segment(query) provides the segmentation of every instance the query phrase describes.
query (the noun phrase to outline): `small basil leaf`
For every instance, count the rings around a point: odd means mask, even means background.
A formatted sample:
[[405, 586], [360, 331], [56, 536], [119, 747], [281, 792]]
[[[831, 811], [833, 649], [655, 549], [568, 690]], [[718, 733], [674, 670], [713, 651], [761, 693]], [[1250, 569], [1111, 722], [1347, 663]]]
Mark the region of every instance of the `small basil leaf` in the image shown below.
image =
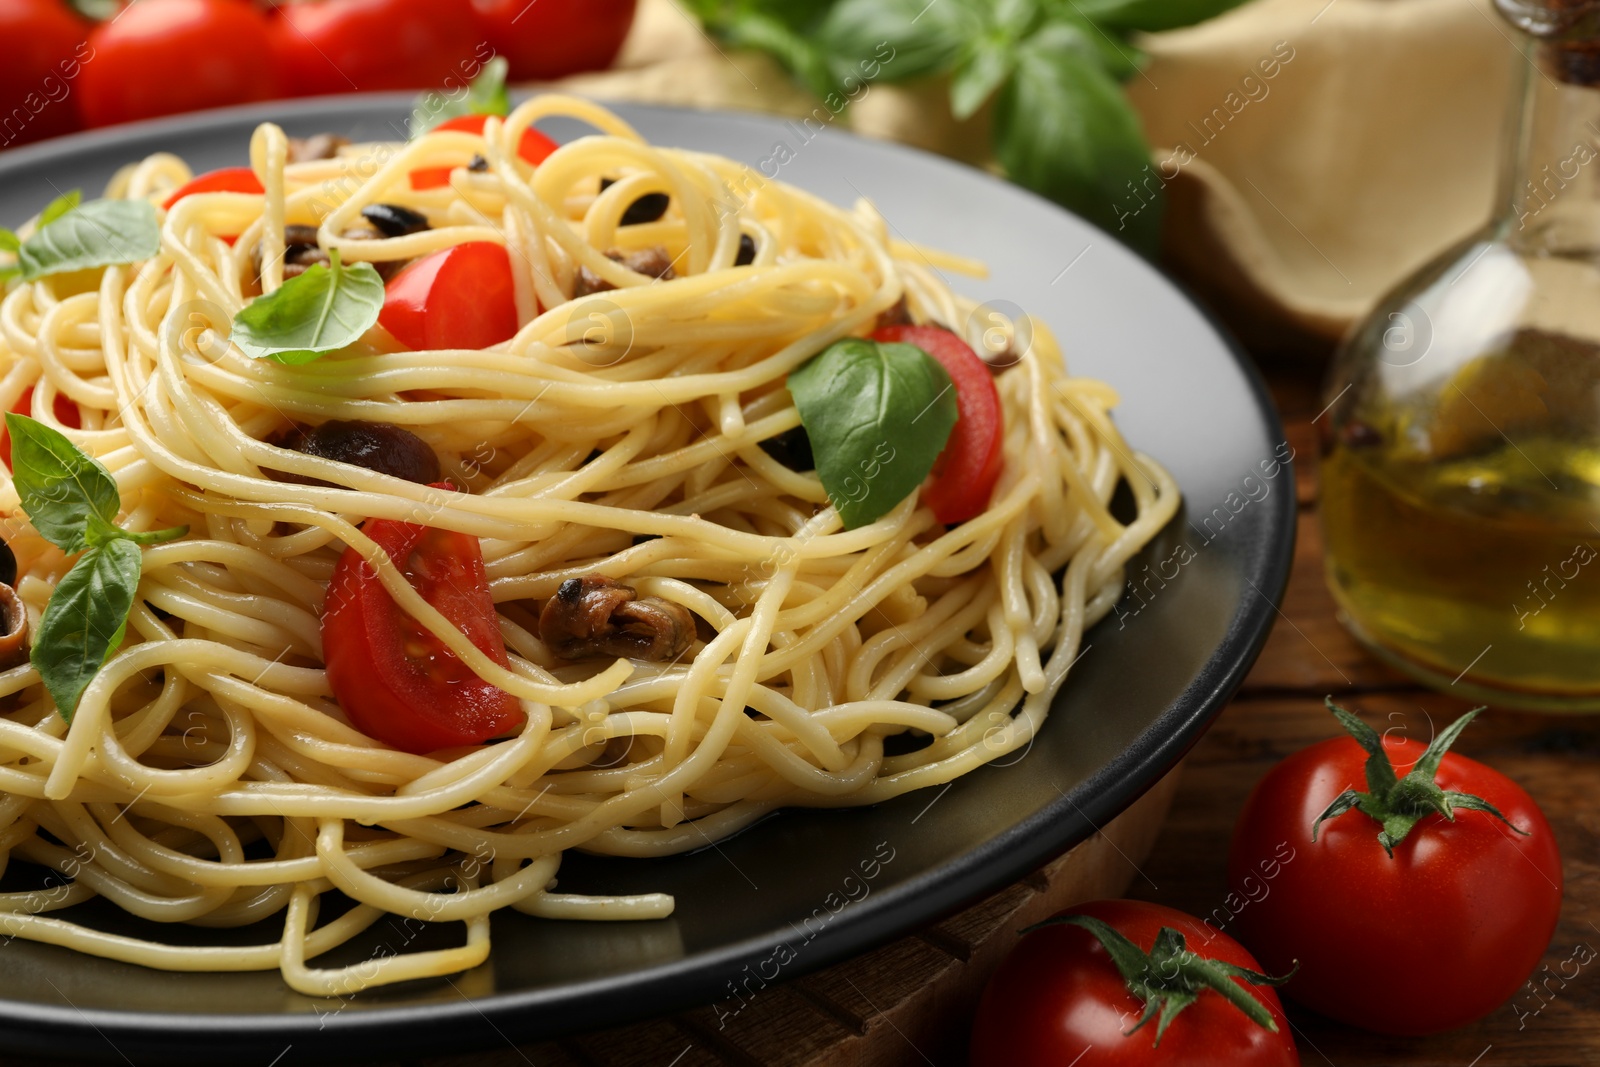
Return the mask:
[[1059, 4], [1076, 8], [1082, 16], [1109, 27], [1146, 32], [1156, 32], [1195, 24], [1204, 21], [1238, 6], [1243, 0], [1058, 0]]
[[85, 688], [120, 642], [139, 582], [142, 568], [142, 549], [128, 539], [114, 538], [85, 552], [57, 585], [45, 609], [30, 657], [62, 717], [70, 721]]
[[73, 190], [56, 198], [49, 203], [41, 214], [39, 220], [39, 226], [42, 227], [54, 221], [80, 205], [82, 199], [80, 190]]
[[817, 30], [818, 47], [831, 58], [835, 72], [861, 75], [864, 64], [872, 64], [879, 72], [874, 78], [894, 83], [950, 69], [969, 42], [985, 30], [978, 10], [964, 2], [913, 0], [839, 0]]
[[0, 251], [15, 253], [20, 252], [21, 242], [16, 233], [8, 229], [0, 228]]
[[1129, 190], [1142, 186], [1150, 168], [1150, 153], [1139, 118], [1116, 81], [1093, 59], [1094, 45], [1076, 27], [1056, 22], [1031, 38], [1018, 50], [1017, 69], [998, 97], [995, 110], [996, 155], [1013, 180], [1065, 206], [1149, 255], [1159, 244], [1161, 207], [1159, 199], [1147, 204]]
[[848, 530], [867, 524], [883, 516], [919, 487], [930, 472], [958, 417], [952, 380], [940, 364], [916, 346], [895, 343], [879, 344], [859, 338], [839, 341], [790, 374], [787, 383], [812, 446], [818, 475]]
[[54, 274], [110, 265], [135, 262], [156, 256], [160, 246], [160, 233], [156, 210], [148, 201], [140, 200], [100, 199], [87, 202], [43, 225], [21, 245], [18, 254], [22, 278], [27, 281]]
[[12, 445], [12, 464], [15, 485], [24, 511], [41, 536], [69, 554], [87, 547], [91, 519], [99, 519], [102, 526], [114, 523], [120, 507], [120, 495], [113, 477], [100, 463], [78, 450], [65, 436], [27, 416], [7, 412], [4, 420]]
[[1014, 45], [1008, 40], [988, 35], [978, 40], [972, 51], [957, 69], [952, 79], [950, 91], [952, 113], [957, 120], [965, 120], [977, 111], [992, 95], [1011, 73], [1015, 62]]
[[503, 56], [495, 56], [486, 63], [480, 73], [469, 85], [467, 100], [470, 114], [494, 115], [504, 117], [510, 113], [510, 100], [506, 85], [508, 62]]
[[346, 268], [340, 262], [337, 250], [330, 250], [330, 265], [314, 265], [303, 273], [285, 281], [275, 292], [256, 298], [237, 313], [233, 321], [229, 340], [253, 359], [269, 358], [285, 364], [308, 363], [356, 341], [378, 321], [385, 294], [383, 279], [371, 264], [362, 262]]
[[508, 62], [503, 56], [496, 56], [484, 64], [477, 76], [469, 83], [464, 92], [444, 93], [433, 89], [422, 94], [414, 101], [410, 127], [414, 139], [452, 118], [474, 114], [505, 116], [510, 112], [510, 100], [506, 85]]

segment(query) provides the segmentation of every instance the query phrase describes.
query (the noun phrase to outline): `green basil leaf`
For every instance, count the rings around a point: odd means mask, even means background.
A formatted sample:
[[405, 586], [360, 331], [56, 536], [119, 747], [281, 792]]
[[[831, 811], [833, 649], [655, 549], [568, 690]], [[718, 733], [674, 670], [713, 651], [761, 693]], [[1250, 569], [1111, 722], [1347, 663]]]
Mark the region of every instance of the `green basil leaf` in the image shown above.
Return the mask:
[[952, 114], [959, 120], [966, 120], [988, 100], [1011, 73], [1015, 62], [1015, 46], [1010, 40], [990, 35], [979, 39], [953, 76], [950, 89]]
[[510, 100], [506, 85], [508, 62], [503, 56], [496, 56], [483, 65], [479, 73], [467, 86], [465, 92], [446, 93], [434, 90], [423, 93], [414, 101], [410, 127], [412, 138], [420, 136], [448, 119], [474, 114], [505, 116], [510, 112]]
[[880, 519], [920, 486], [930, 472], [958, 417], [951, 377], [937, 361], [916, 346], [851, 338], [839, 341], [791, 373], [787, 383], [812, 446], [817, 473], [848, 530]]
[[[1098, 25], [1079, 14], [1075, 9], [1069, 9], [1052, 18], [1038, 33], [1036, 47], [1041, 48], [1063, 47], [1077, 51], [1086, 42], [1107, 72], [1120, 81], [1125, 81], [1139, 73], [1147, 62], [1147, 57], [1143, 51], [1128, 41], [1123, 31]], [[1069, 44], [1069, 35], [1074, 35]]]
[[1095, 58], [1095, 46], [1075, 26], [1055, 22], [1024, 43], [1017, 55], [1017, 68], [998, 97], [995, 112], [996, 155], [1013, 180], [1065, 206], [1149, 255], [1159, 244], [1161, 204], [1157, 193], [1149, 202], [1134, 195], [1133, 188], [1143, 189], [1150, 170], [1150, 152], [1139, 118], [1119, 86]]
[[812, 37], [794, 28], [784, 19], [762, 11], [744, 10], [720, 25], [719, 36], [734, 47], [756, 49], [769, 53], [800, 79], [818, 96], [824, 98], [837, 92], [837, 85], [825, 51], [817, 45]]
[[1043, 0], [989, 0], [986, 12], [990, 25], [1010, 36], [1013, 40], [1020, 39], [1035, 28], [1044, 14]]
[[835, 0], [686, 0], [685, 5], [704, 25], [709, 32], [724, 40], [730, 40], [738, 23], [753, 16], [778, 22], [791, 31], [802, 36], [810, 34], [834, 5]]
[[815, 26], [834, 5], [835, 0], [689, 0], [686, 4], [695, 15], [711, 27], [718, 27], [751, 13], [761, 14], [781, 20], [792, 29], [800, 30]]
[[285, 364], [304, 364], [356, 341], [377, 322], [385, 296], [383, 280], [371, 264], [362, 262], [346, 268], [340, 262], [337, 250], [330, 251], [330, 265], [316, 265], [286, 281], [273, 293], [257, 297], [234, 317], [229, 340], [253, 359], [270, 358]]
[[686, 5], [703, 24], [708, 33], [734, 47], [760, 50], [769, 53], [817, 95], [824, 98], [838, 90], [827, 56], [816, 40], [816, 28], [835, 0], [688, 0]]
[[139, 261], [156, 256], [160, 246], [160, 231], [155, 207], [145, 200], [98, 199], [71, 209], [41, 227], [20, 246], [18, 253], [21, 276], [27, 281], [58, 273]]
[[1074, 7], [1080, 15], [1106, 26], [1133, 31], [1154, 32], [1191, 25], [1204, 21], [1238, 6], [1243, 0], [1057, 0], [1058, 5]]
[[126, 534], [120, 527], [101, 517], [98, 513], [92, 512], [87, 516], [84, 532], [84, 541], [89, 548], [100, 547], [112, 540], [125, 538]]
[[73, 190], [56, 198], [49, 203], [41, 214], [39, 220], [39, 226], [42, 227], [54, 221], [79, 206], [82, 198], [80, 190]]
[[830, 56], [835, 73], [860, 75], [869, 65], [878, 72], [869, 79], [896, 82], [950, 70], [969, 42], [985, 30], [982, 8], [967, 0], [839, 0], [817, 29], [818, 46]]
[[469, 84], [467, 99], [470, 114], [480, 114], [504, 117], [510, 113], [510, 99], [506, 84], [509, 63], [503, 56], [495, 56], [486, 63], [476, 78]]
[[62, 717], [70, 721], [84, 690], [121, 640], [141, 576], [142, 549], [127, 539], [115, 538], [98, 547], [88, 549], [57, 585], [44, 611], [30, 657]]
[[88, 526], [92, 517], [107, 525], [114, 523], [120, 508], [120, 495], [113, 477], [102, 465], [76, 448], [65, 436], [27, 416], [7, 412], [4, 422], [12, 445], [13, 476], [23, 509], [41, 536], [70, 554], [88, 546]]
[[[21, 245], [20, 240], [14, 232], [8, 229], [0, 228], [0, 252], [19, 253]], [[12, 263], [0, 267], [0, 282], [21, 275], [20, 263]]]

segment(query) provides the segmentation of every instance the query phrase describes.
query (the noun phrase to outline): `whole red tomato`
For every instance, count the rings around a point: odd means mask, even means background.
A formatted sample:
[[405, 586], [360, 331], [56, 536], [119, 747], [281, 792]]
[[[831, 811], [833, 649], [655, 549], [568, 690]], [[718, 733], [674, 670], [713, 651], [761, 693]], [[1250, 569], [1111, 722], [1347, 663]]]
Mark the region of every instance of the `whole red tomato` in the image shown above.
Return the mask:
[[[1393, 1035], [1422, 1035], [1461, 1026], [1489, 1013], [1515, 993], [1539, 962], [1557, 923], [1562, 893], [1562, 863], [1550, 825], [1526, 792], [1499, 772], [1446, 750], [1475, 712], [1453, 723], [1429, 745], [1399, 737], [1382, 737], [1351, 714], [1334, 708], [1352, 735], [1318, 743], [1282, 761], [1256, 786], [1236, 826], [1229, 859], [1230, 882], [1241, 903], [1237, 919], [1239, 936], [1271, 968], [1296, 960], [1301, 968], [1285, 988], [1285, 995], [1339, 1021]], [[1365, 779], [1379, 808], [1353, 791]], [[1391, 820], [1384, 825], [1363, 808], [1386, 814]], [[1452, 811], [1454, 822], [1437, 811], [1441, 801]]]
[[278, 93], [278, 81], [272, 57], [263, 45], [269, 29], [269, 18], [246, 0], [138, 0], [92, 30], [88, 40], [94, 56], [84, 61], [79, 85], [82, 114], [87, 125], [93, 127], [196, 110], [270, 99]]
[[635, 14], [637, 0], [474, 0], [493, 49], [508, 60], [511, 80], [548, 80], [583, 71], [604, 69], [613, 62], [627, 35]]
[[279, 5], [275, 18], [273, 41], [287, 94], [301, 96], [363, 91], [464, 86], [493, 54], [470, 0], [311, 0]]
[[90, 51], [84, 46], [89, 27], [60, 0], [0, 0], [0, 42], [4, 42], [5, 59], [0, 62], [0, 147], [8, 147], [66, 133], [81, 128], [72, 85]]
[[[973, 1067], [1281, 1067], [1300, 1063], [1279, 999], [1269, 985], [1252, 983], [1238, 971], [1260, 972], [1257, 961], [1233, 939], [1176, 910], [1143, 902], [1113, 899], [1076, 906], [1026, 935], [993, 975], [983, 995], [974, 1024], [970, 1062]], [[1085, 928], [1055, 922], [1075, 915], [1103, 922], [1149, 956], [1115, 958], [1111, 946]], [[1195, 989], [1199, 994], [1187, 1005], [1161, 1002], [1168, 994], [1181, 998]], [[1164, 1021], [1154, 1014], [1136, 1031], [1149, 1003], [1165, 1013]], [[1260, 1020], [1250, 1018], [1240, 1004], [1247, 1003]], [[1231, 986], [1228, 998], [1217, 989]], [[1143, 1000], [1131, 987], [1140, 984]], [[1208, 980], [1195, 980], [1202, 969]]]

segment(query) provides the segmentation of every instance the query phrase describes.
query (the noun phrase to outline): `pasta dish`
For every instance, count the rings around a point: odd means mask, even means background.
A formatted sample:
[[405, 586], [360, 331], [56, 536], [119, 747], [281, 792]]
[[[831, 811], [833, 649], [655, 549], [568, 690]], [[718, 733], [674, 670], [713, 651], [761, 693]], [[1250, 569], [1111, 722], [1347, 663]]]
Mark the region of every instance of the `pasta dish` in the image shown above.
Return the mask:
[[[846, 210], [724, 158], [652, 145], [598, 104], [547, 94], [500, 115], [459, 115], [402, 144], [349, 144], [258, 127], [245, 166], [196, 176], [173, 155], [127, 165], [97, 201], [65, 196], [0, 244], [0, 406], [9, 411], [0, 494], [10, 555], [0, 554], [0, 861], [56, 871], [37, 888], [0, 893], [0, 932], [155, 968], [220, 972], [278, 968], [292, 989], [319, 996], [469, 969], [488, 958], [491, 914], [508, 908], [550, 920], [652, 920], [671, 914], [671, 897], [565, 894], [556, 879], [564, 850], [649, 858], [706, 847], [780, 808], [866, 805], [945, 782], [1029, 745], [1092, 626], [1122, 594], [1124, 565], [1176, 512], [1175, 482], [1118, 436], [1108, 385], [1071, 376], [1047, 328], [987, 324], [940, 273], [980, 273], [981, 265], [900, 241], [867, 202]], [[146, 920], [221, 928], [281, 920], [279, 940], [250, 947], [180, 945], [100, 931], [72, 917], [93, 896]], [[332, 968], [316, 960], [388, 914], [465, 926], [459, 945]], [[552, 115], [580, 119], [596, 131], [557, 147], [534, 127]], [[1135, 503], [1127, 522], [1110, 507], [1119, 484]]]

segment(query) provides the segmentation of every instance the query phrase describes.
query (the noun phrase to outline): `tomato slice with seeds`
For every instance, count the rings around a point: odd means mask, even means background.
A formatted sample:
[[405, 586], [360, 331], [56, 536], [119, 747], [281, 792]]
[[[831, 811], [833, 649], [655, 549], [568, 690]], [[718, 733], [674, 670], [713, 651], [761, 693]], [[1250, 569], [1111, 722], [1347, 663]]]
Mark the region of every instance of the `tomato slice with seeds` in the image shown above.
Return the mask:
[[[428, 630], [398, 606], [359, 553], [346, 548], [330, 580], [322, 622], [323, 651], [330, 687], [352, 724], [363, 733], [397, 749], [419, 754], [456, 746], [478, 744], [513, 730], [524, 719], [518, 699], [479, 677]], [[489, 589], [479, 540], [473, 536], [400, 521], [374, 518], [363, 525], [363, 532], [385, 550], [417, 591], [491, 660], [504, 667], [509, 662]]]
[[921, 325], [894, 325], [881, 328], [872, 335], [874, 341], [906, 343], [922, 349], [942, 365], [949, 374], [956, 391], [958, 419], [922, 493], [922, 502], [930, 507], [939, 521], [948, 524], [960, 523], [979, 515], [987, 506], [1003, 468], [1003, 420], [998, 393], [989, 368], [963, 340], [944, 328]]
[[234, 192], [252, 194], [264, 194], [264, 188], [253, 170], [248, 167], [230, 167], [215, 170], [196, 176], [174, 191], [163, 203], [163, 208], [169, 210], [180, 200], [190, 195], [211, 192]]
[[380, 324], [403, 345], [414, 350], [481, 349], [507, 340], [517, 332], [518, 324], [511, 267], [507, 249], [495, 242], [467, 242], [434, 252], [409, 264], [387, 283], [385, 301], [379, 317]]
[[[530, 126], [525, 129], [519, 141], [518, 156], [535, 167], [560, 147], [557, 143]], [[423, 190], [448, 186], [452, 167], [428, 167], [410, 171], [409, 180], [413, 190]], [[434, 127], [434, 131], [461, 131], [482, 135], [488, 116], [475, 114], [452, 118]]]
[[[74, 429], [81, 428], [81, 419], [77, 405], [63, 394], [58, 392], [54, 398], [52, 409], [55, 419], [61, 424]], [[11, 410], [17, 414], [32, 417], [34, 389], [31, 385], [24, 389]], [[4, 427], [0, 424], [0, 458], [9, 470], [11, 467], [11, 441]]]

